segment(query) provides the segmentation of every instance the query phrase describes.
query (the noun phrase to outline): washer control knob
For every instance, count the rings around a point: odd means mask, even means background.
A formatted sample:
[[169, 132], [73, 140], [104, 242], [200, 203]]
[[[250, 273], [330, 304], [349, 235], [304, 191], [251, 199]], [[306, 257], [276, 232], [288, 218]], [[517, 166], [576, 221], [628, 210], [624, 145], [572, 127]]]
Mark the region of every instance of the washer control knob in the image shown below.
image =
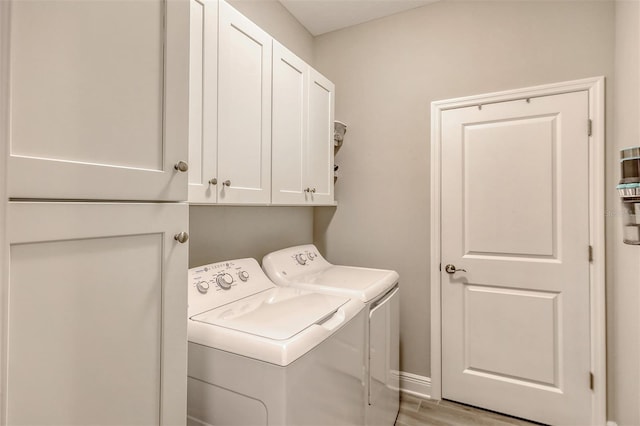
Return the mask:
[[206, 294], [210, 287], [208, 282], [204, 281], [201, 281], [196, 284], [196, 289], [202, 294]]
[[233, 279], [230, 274], [226, 273], [225, 273], [218, 275], [216, 278], [216, 282], [219, 287], [225, 290], [228, 290], [233, 282]]
[[307, 256], [309, 260], [313, 261], [316, 257], [317, 256], [316, 254], [312, 252], [308, 252]]
[[300, 253], [295, 255], [295, 260], [301, 265], [305, 265], [307, 261], [307, 257], [303, 254], [305, 253]]
[[238, 276], [241, 281], [246, 282], [249, 278], [249, 274], [247, 271], [243, 270], [238, 273]]

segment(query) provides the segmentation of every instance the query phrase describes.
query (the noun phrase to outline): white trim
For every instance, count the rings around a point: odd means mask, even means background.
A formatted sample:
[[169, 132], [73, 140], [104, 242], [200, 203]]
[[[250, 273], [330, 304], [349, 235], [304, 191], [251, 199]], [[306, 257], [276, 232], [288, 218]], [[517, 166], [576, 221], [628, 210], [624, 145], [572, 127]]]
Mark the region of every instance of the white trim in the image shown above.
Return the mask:
[[605, 203], [605, 135], [604, 76], [585, 79], [506, 91], [433, 102], [431, 106], [431, 255], [430, 263], [431, 301], [431, 398], [438, 399], [442, 397], [441, 368], [441, 314], [440, 267], [441, 257], [440, 246], [441, 234], [440, 230], [441, 220], [441, 150], [440, 127], [441, 113], [446, 110], [482, 104], [500, 102], [532, 97], [553, 95], [579, 91], [589, 91], [589, 114], [593, 124], [589, 156], [589, 198], [590, 242], [594, 251], [594, 259], [590, 266], [591, 320], [591, 360], [594, 377], [594, 387], [592, 405], [592, 425], [606, 425], [606, 344], [605, 299], [605, 223], [604, 219]]
[[391, 374], [399, 376], [400, 391], [422, 399], [431, 399], [431, 378], [401, 371], [399, 372], [394, 372]]

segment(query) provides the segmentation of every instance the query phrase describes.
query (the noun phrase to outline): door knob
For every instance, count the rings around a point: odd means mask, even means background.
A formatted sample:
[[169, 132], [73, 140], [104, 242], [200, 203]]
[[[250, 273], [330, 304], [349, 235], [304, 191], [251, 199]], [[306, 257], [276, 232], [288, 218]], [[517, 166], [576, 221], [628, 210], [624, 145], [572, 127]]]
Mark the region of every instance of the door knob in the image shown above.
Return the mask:
[[229, 187], [231, 184], [230, 180], [226, 180], [223, 182], [223, 186], [225, 186]]
[[209, 184], [213, 185], [217, 185], [217, 178], [213, 178], [209, 180]]
[[174, 235], [174, 239], [180, 243], [184, 243], [188, 241], [189, 236], [187, 232], [181, 232], [179, 233]]
[[181, 172], [185, 172], [188, 171], [188, 165], [187, 163], [183, 161], [180, 161], [174, 165], [174, 169]]
[[451, 264], [447, 264], [445, 267], [445, 271], [450, 274], [454, 274], [454, 273], [459, 271], [464, 272], [468, 272], [464, 269], [456, 269], [456, 267], [455, 266]]

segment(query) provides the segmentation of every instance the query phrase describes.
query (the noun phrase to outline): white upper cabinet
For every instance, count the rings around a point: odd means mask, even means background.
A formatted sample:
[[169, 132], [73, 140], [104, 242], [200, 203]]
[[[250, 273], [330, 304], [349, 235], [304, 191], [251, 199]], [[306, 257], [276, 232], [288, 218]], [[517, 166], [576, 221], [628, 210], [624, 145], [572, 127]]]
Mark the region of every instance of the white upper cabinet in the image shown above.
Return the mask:
[[334, 204], [333, 187], [333, 135], [332, 128], [334, 116], [334, 85], [303, 61], [278, 43], [274, 41], [273, 72], [273, 98], [272, 183], [272, 204]]
[[191, 0], [190, 63], [190, 79], [189, 152], [188, 201], [198, 203], [217, 203], [217, 193], [219, 188], [217, 176], [217, 125], [218, 119], [217, 104], [218, 50], [218, 0]]
[[333, 83], [313, 69], [310, 69], [309, 88], [309, 123], [306, 162], [306, 174], [311, 193], [311, 200], [316, 204], [334, 204], [334, 144], [333, 137], [334, 107], [335, 103], [334, 99], [335, 87]]
[[[268, 204], [271, 198], [271, 76], [272, 38], [265, 32], [222, 0], [219, 7], [218, 95], [217, 186], [219, 203]], [[204, 98], [204, 104], [208, 104], [208, 99]]]
[[306, 182], [304, 168], [308, 123], [308, 92], [309, 68], [306, 63], [278, 43], [274, 42], [273, 56], [272, 149], [272, 203], [277, 204], [291, 204], [304, 203], [308, 193], [304, 191]]
[[333, 185], [333, 145], [334, 85], [224, 1], [208, 0], [191, 0], [190, 62], [189, 175], [189, 201], [193, 203], [314, 205], [334, 204]]
[[13, 1], [11, 9], [10, 57], [10, 132], [8, 193], [11, 198], [152, 200], [186, 200], [187, 174], [174, 168], [180, 161], [183, 169], [188, 159], [187, 144], [189, 125], [189, 2], [156, 0], [94, 2], [54, 0], [50, 1]]

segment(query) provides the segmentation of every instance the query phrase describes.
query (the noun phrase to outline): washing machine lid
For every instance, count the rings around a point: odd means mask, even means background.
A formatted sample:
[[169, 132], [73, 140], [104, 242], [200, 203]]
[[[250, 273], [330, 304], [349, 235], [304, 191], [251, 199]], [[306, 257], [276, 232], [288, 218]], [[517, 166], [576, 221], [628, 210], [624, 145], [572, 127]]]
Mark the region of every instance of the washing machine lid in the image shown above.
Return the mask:
[[349, 302], [348, 298], [332, 295], [308, 292], [292, 288], [277, 288], [262, 292], [194, 316], [190, 320], [236, 331], [254, 336], [275, 340], [286, 340], [292, 338], [306, 329], [332, 316], [340, 307]]

